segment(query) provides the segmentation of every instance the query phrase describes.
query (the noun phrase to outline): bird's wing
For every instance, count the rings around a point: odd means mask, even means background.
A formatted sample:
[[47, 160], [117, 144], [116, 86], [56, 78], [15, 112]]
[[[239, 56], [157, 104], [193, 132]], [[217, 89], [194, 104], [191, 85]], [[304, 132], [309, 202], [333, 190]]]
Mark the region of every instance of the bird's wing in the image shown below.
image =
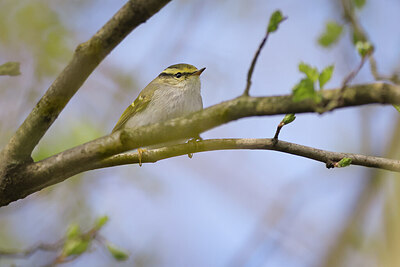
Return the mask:
[[122, 128], [131, 117], [141, 112], [147, 107], [151, 100], [154, 92], [154, 90], [151, 90], [153, 86], [151, 86], [151, 83], [143, 89], [143, 90], [131, 105], [129, 105], [123, 113], [115, 126], [112, 131], [113, 132], [114, 132]]

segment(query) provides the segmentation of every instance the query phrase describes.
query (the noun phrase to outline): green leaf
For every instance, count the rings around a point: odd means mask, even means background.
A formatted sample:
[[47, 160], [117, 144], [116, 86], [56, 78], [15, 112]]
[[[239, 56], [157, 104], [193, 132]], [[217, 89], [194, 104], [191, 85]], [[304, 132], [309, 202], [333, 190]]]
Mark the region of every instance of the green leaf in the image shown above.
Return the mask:
[[82, 234], [81, 233], [80, 226], [77, 224], [73, 224], [69, 225], [69, 226], [67, 230], [66, 235], [66, 236], [68, 239], [72, 239], [77, 237]]
[[334, 69], [334, 65], [331, 65], [323, 69], [319, 75], [319, 86], [321, 90], [322, 90], [325, 84], [331, 79]]
[[296, 117], [295, 114], [286, 114], [284, 118], [282, 119], [282, 123], [285, 124], [285, 125], [290, 123], [294, 121]]
[[267, 32], [270, 33], [275, 32], [278, 28], [279, 25], [283, 20], [284, 19], [280, 10], [277, 10], [271, 15], [270, 20], [268, 26]]
[[316, 97], [316, 93], [314, 89], [314, 82], [308, 78], [303, 78], [298, 84], [294, 86], [293, 91], [293, 101], [296, 102], [302, 101], [302, 100], [311, 98], [315, 100], [317, 96]]
[[356, 7], [356, 8], [361, 9], [365, 6], [366, 2], [366, 0], [353, 0], [353, 2]]
[[129, 255], [125, 252], [115, 246], [111, 244], [109, 244], [108, 243], [107, 248], [114, 258], [119, 261], [124, 261], [128, 259], [129, 257]]
[[395, 109], [399, 112], [400, 112], [400, 105], [393, 105]]
[[355, 45], [358, 52], [361, 57], [364, 57], [372, 53], [374, 49], [373, 45], [370, 42], [366, 41], [357, 41], [356, 45]]
[[108, 222], [109, 218], [106, 214], [105, 216], [102, 216], [97, 219], [95, 223], [95, 226], [96, 230], [99, 230]]
[[66, 257], [73, 255], [79, 255], [85, 252], [87, 249], [90, 243], [90, 241], [82, 238], [75, 238], [71, 239], [67, 239], [67, 240], [64, 245], [63, 249], [62, 254]]
[[342, 168], [340, 167], [346, 167], [350, 165], [352, 161], [350, 158], [343, 158], [336, 164], [336, 167]]
[[335, 43], [339, 40], [340, 35], [341, 35], [343, 30], [343, 26], [335, 22], [327, 22], [326, 25], [324, 33], [321, 34], [318, 40], [318, 42], [321, 46], [326, 47], [328, 47]]
[[319, 74], [317, 68], [314, 68], [307, 64], [303, 62], [301, 62], [298, 67], [300, 72], [304, 73], [312, 82], [316, 82], [318, 79]]
[[0, 66], [0, 75], [6, 75], [13, 76], [17, 76], [21, 74], [20, 71], [20, 63], [18, 62], [7, 62], [1, 65]]

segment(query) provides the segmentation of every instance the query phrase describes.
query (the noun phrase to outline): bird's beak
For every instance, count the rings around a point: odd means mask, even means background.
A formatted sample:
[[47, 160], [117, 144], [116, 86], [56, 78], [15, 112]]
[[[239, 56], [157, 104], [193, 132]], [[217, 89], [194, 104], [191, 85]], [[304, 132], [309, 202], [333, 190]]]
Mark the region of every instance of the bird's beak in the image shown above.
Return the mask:
[[195, 75], [200, 76], [201, 74], [206, 68], [203, 68], [199, 70], [192, 74]]

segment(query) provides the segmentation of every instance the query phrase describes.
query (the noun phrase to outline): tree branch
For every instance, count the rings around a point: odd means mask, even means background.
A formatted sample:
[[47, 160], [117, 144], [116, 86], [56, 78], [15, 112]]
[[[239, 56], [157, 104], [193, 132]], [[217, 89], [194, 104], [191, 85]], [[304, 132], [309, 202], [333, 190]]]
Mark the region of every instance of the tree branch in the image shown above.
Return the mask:
[[[9, 170], [0, 181], [0, 206], [24, 197], [46, 187], [60, 182], [71, 176], [90, 169], [99, 161], [111, 156], [130, 150], [170, 141], [188, 138], [228, 122], [247, 117], [281, 114], [314, 112], [319, 107], [311, 100], [306, 100], [299, 102], [293, 102], [291, 94], [282, 96], [262, 97], [248, 97], [244, 96], [218, 104], [198, 112], [189, 115], [164, 122], [133, 129], [124, 129], [68, 150], [41, 161], [22, 165], [18, 168]], [[400, 104], [400, 87], [395, 85], [383, 83], [375, 83], [366, 85], [349, 86], [343, 94], [343, 102], [335, 108], [356, 106], [375, 103]], [[336, 99], [340, 93], [340, 89], [323, 91], [323, 101], [329, 103], [332, 99]]]
[[[365, 30], [360, 23], [355, 11], [354, 3], [350, 0], [341, 0], [341, 4], [343, 11], [343, 15], [345, 19], [349, 22], [353, 32], [354, 36], [357, 40], [365, 41], [369, 41], [368, 35]], [[370, 68], [372, 74], [375, 80], [388, 80], [396, 84], [400, 84], [398, 75], [394, 73], [390, 76], [385, 76], [380, 74], [378, 70], [377, 63], [374, 56], [372, 54], [367, 58], [369, 58]]]
[[0, 161], [4, 164], [4, 162], [16, 164], [22, 162], [31, 161], [31, 153], [46, 132], [72, 97], [98, 65], [110, 52], [113, 48], [117, 45], [136, 27], [144, 22], [166, 5], [171, 0], [130, 0], [89, 40], [79, 45], [75, 51], [73, 57], [69, 63], [56, 79], [25, 120], [0, 154]]
[[0, 250], [0, 258], [7, 258], [5, 257], [14, 258], [25, 258], [29, 257], [36, 252], [41, 250], [44, 251], [56, 251], [63, 247], [64, 241], [64, 239], [62, 239], [53, 244], [39, 244], [24, 250], [20, 251], [14, 251], [10, 250], [4, 251], [5, 250]]
[[[326, 164], [328, 168], [333, 167], [329, 165], [333, 162], [337, 162], [346, 157], [352, 159], [352, 165], [356, 165], [368, 167], [377, 168], [400, 172], [400, 160], [397, 160], [351, 153], [342, 153], [327, 151], [283, 141], [277, 141], [272, 138], [266, 139], [212, 139], [186, 143], [147, 151], [142, 153], [142, 157], [141, 161], [144, 163], [154, 163], [160, 160], [198, 152], [222, 150], [250, 149], [253, 150], [272, 150], [300, 156], [322, 162]], [[139, 163], [138, 153], [126, 153], [113, 156], [97, 162], [91, 168], [96, 169], [122, 165]]]
[[[283, 17], [279, 22], [274, 22], [274, 23], [276, 27], [272, 30], [270, 29], [271, 25], [271, 18], [266, 32], [266, 33], [259, 46], [253, 58], [247, 74], [246, 86], [244, 91], [243, 96], [249, 96], [249, 91], [252, 83], [251, 79], [254, 71], [257, 60], [268, 38], [270, 33], [276, 31], [278, 24], [287, 19], [287, 17]], [[279, 14], [281, 14], [280, 12], [279, 10]]]

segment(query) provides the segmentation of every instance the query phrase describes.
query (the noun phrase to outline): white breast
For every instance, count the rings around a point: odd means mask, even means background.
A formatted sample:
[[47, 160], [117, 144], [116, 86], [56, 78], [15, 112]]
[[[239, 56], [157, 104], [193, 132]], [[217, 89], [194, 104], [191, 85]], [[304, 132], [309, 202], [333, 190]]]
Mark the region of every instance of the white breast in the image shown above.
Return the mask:
[[133, 128], [145, 125], [159, 122], [186, 115], [199, 110], [203, 108], [202, 100], [200, 92], [200, 80], [198, 77], [194, 77], [190, 79], [179, 88], [172, 88], [169, 86], [165, 86], [154, 92], [152, 99], [145, 110], [131, 117], [126, 124], [126, 127]]

